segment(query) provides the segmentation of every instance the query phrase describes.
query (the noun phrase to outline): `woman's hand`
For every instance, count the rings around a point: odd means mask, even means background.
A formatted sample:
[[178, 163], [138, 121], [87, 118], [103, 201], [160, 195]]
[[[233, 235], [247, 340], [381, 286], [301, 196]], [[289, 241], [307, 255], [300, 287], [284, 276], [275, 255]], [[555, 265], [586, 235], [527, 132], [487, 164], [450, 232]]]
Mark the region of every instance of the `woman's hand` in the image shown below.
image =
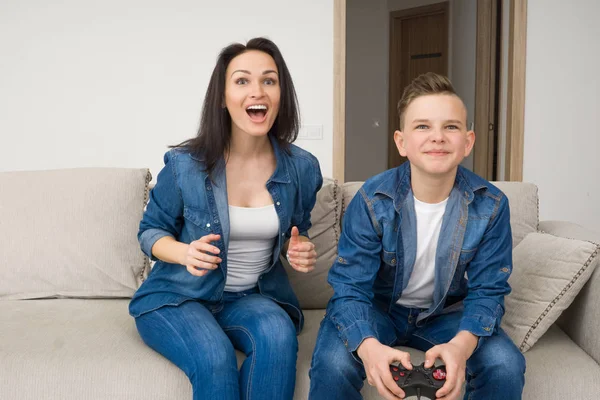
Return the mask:
[[293, 226], [291, 232], [291, 237], [289, 240], [286, 257], [291, 266], [297, 271], [305, 273], [311, 272], [314, 268], [316, 263], [317, 255], [314, 244], [307, 238], [299, 235], [299, 231], [297, 227]]
[[197, 276], [204, 276], [211, 270], [215, 270], [222, 259], [216, 255], [220, 253], [219, 248], [210, 244], [212, 242], [220, 239], [220, 235], [210, 234], [192, 242], [188, 245], [180, 263], [185, 266], [190, 274]]

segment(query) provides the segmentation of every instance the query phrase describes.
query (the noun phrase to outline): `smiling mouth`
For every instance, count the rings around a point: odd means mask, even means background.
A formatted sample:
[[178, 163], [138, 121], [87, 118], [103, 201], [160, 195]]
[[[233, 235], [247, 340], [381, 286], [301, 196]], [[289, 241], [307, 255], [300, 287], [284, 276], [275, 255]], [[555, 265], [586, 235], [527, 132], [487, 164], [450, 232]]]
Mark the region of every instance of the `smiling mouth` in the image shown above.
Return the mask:
[[445, 151], [429, 151], [425, 153], [431, 156], [443, 156], [449, 154], [449, 152]]
[[253, 122], [260, 122], [264, 121], [268, 110], [268, 107], [265, 105], [252, 105], [248, 107], [247, 106], [246, 111], [250, 118]]

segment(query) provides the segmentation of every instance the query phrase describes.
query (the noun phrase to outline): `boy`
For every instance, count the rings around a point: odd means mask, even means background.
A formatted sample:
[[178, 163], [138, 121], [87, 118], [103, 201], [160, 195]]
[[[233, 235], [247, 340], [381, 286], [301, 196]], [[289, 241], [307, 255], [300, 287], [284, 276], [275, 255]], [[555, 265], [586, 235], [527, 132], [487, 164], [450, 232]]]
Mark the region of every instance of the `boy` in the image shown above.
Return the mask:
[[520, 352], [499, 326], [504, 310], [504, 296], [511, 292], [507, 280], [512, 269], [512, 242], [507, 199], [501, 191], [482, 178], [458, 165], [473, 149], [474, 132], [467, 130], [467, 110], [447, 78], [433, 73], [418, 76], [406, 89], [398, 105], [401, 130], [394, 133], [394, 140], [400, 154], [408, 158], [408, 162], [367, 180], [348, 206], [338, 249], [339, 255], [329, 273], [329, 282], [334, 290], [318, 335], [310, 373], [311, 383], [309, 399], [359, 399], [364, 377], [386, 399], [404, 398], [404, 393], [392, 378], [389, 368], [390, 363], [399, 362], [406, 368], [413, 369], [409, 354], [391, 347], [402, 345], [425, 351], [425, 367], [432, 367], [438, 358], [447, 368], [446, 384], [435, 393], [438, 399], [458, 399], [465, 377], [467, 381], [465, 399], [520, 399], [524, 383], [525, 361]]

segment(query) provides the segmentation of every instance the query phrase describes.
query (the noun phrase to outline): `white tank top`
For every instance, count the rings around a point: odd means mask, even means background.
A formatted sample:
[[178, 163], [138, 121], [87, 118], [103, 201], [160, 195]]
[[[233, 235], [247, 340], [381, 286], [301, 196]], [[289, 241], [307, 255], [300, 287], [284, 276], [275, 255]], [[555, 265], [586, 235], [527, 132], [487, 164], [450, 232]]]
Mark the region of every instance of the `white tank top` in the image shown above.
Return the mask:
[[227, 275], [225, 291], [237, 292], [247, 290], [256, 286], [259, 276], [271, 265], [273, 254], [273, 248], [279, 232], [279, 220], [274, 205], [255, 208], [238, 207], [229, 205], [230, 233], [229, 246], [227, 254]]
[[397, 303], [406, 307], [425, 308], [429, 308], [433, 302], [433, 298], [435, 278], [435, 262], [437, 246], [443, 218], [448, 199], [436, 204], [424, 203], [414, 197], [414, 203], [416, 215], [417, 229], [417, 249], [415, 263], [408, 283]]

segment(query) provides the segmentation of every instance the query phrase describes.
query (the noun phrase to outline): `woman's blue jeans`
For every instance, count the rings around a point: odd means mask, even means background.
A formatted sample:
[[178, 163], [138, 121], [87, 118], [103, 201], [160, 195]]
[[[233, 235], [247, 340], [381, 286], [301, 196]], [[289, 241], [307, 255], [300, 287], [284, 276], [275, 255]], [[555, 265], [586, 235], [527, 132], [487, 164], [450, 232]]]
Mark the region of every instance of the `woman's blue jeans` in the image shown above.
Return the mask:
[[[206, 399], [227, 400], [252, 399], [292, 399], [294, 393], [298, 344], [294, 325], [287, 313], [273, 301], [261, 295], [255, 290], [236, 293], [224, 292], [224, 308], [214, 315], [203, 305], [194, 301], [188, 301], [176, 307], [167, 306], [142, 315], [136, 318], [137, 329], [145, 343], [171, 361], [186, 373], [192, 385], [194, 400]], [[238, 373], [235, 349], [241, 350], [247, 357]]]
[[[500, 328], [498, 333], [491, 336], [480, 338], [477, 348], [467, 362], [466, 369], [466, 388], [465, 399], [496, 400], [520, 400], [524, 386], [525, 358], [507, 335]], [[363, 366], [358, 357], [347, 349], [338, 335], [338, 331], [330, 318], [326, 317], [321, 324], [313, 357], [310, 373], [311, 382], [309, 400], [345, 400], [362, 399], [360, 392], [366, 376]], [[425, 351], [438, 344], [447, 343], [456, 335], [463, 312], [456, 312], [445, 314], [427, 322], [424, 326], [417, 328], [415, 324], [417, 316], [421, 310], [394, 306], [390, 315], [375, 311], [374, 325], [377, 332], [377, 339], [383, 344], [390, 346], [406, 346]], [[438, 360], [435, 365], [443, 363]]]

